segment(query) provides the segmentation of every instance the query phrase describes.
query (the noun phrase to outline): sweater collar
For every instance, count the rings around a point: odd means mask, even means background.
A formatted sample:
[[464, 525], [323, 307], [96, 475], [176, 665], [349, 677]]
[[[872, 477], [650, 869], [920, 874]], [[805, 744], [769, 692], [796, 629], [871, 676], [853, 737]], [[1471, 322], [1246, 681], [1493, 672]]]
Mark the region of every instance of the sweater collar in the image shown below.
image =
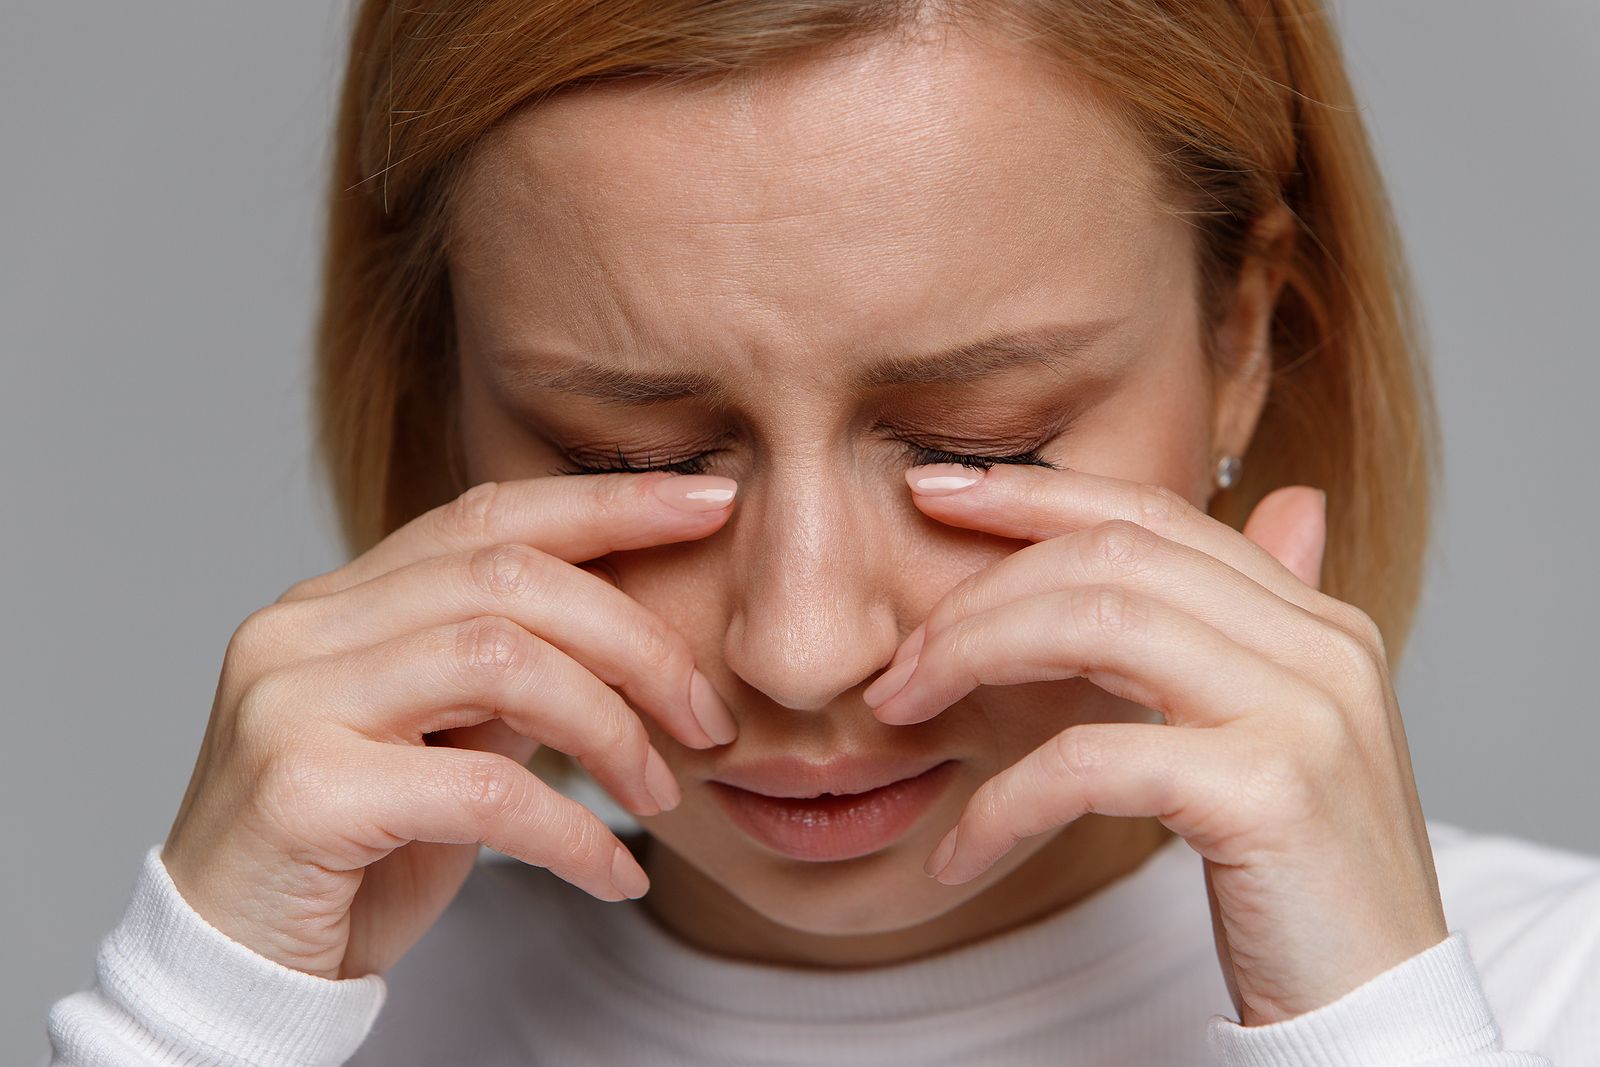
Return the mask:
[[1213, 952], [1209, 908], [1203, 888], [1201, 857], [1176, 835], [1159, 846], [1139, 866], [1066, 908], [989, 938], [902, 963], [835, 970], [757, 963], [714, 955], [695, 948], [659, 926], [637, 902], [605, 903], [579, 892], [557, 892], [561, 932], [571, 951], [601, 976], [655, 1002], [723, 1017], [737, 1016], [770, 1021], [851, 1022], [991, 1009], [1020, 998], [1059, 996], [1067, 988], [1074, 994], [1060, 1009], [1088, 1013], [1123, 1002], [1132, 988], [1156, 981], [1195, 952]]

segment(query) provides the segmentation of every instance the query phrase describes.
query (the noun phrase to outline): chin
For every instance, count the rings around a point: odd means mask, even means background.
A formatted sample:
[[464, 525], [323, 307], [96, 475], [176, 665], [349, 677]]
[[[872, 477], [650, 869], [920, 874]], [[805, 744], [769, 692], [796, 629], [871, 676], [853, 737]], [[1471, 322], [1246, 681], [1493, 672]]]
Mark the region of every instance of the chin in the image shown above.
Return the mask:
[[921, 864], [940, 836], [934, 833], [926, 844], [905, 842], [867, 857], [827, 863], [800, 862], [778, 857], [743, 864], [735, 877], [722, 882], [725, 889], [753, 911], [772, 922], [802, 933], [826, 936], [862, 936], [897, 932], [935, 919], [959, 905], [983, 887], [979, 885], [945, 886], [922, 873]]

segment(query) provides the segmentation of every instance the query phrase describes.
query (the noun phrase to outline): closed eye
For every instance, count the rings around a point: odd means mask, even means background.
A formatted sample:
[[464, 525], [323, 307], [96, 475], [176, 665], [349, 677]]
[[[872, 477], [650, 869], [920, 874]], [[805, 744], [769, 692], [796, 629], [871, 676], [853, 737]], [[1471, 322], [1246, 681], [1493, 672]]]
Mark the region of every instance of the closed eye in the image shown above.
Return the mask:
[[[709, 450], [677, 461], [652, 463], [648, 456], [639, 459], [625, 455], [619, 448], [612, 459], [602, 462], [583, 462], [567, 454], [566, 464], [554, 473], [561, 475], [578, 475], [666, 471], [677, 474], [703, 474], [710, 458], [727, 450], [723, 449]], [[1056, 469], [1056, 465], [1042, 457], [1040, 449], [1034, 448], [1018, 453], [991, 455], [960, 453], [902, 441], [913, 461], [912, 465], [951, 463], [985, 470], [997, 464], [1024, 464]]]

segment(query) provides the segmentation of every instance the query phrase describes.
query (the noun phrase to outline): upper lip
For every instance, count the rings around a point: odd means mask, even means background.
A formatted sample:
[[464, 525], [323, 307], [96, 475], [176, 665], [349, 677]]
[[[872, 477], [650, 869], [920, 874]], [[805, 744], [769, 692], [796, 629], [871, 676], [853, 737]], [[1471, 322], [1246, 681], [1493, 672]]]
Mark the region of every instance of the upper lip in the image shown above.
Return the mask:
[[942, 759], [868, 756], [864, 757], [840, 756], [821, 762], [812, 762], [784, 757], [751, 760], [729, 768], [720, 768], [712, 780], [751, 792], [777, 798], [801, 799], [818, 797], [824, 794], [843, 795], [861, 793], [919, 776], [946, 761]]

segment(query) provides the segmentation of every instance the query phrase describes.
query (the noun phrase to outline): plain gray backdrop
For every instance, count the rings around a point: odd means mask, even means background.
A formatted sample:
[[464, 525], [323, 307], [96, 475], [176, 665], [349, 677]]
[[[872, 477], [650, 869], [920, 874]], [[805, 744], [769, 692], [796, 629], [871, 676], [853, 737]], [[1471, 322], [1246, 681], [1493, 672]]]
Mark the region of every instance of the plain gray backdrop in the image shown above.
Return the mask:
[[[4, 499], [0, 536], [0, 657], [6, 713], [0, 800], [8, 856], [0, 883], [0, 1044], [6, 1063], [42, 1055], [47, 1004], [90, 981], [96, 944], [120, 916], [143, 851], [164, 837], [192, 770], [228, 636], [241, 620], [293, 582], [341, 563], [328, 507], [311, 466], [307, 410], [308, 358], [326, 138], [343, 45], [346, 4], [315, 0], [244, 3], [7, 0], [0, 52], [0, 428]], [[1429, 321], [1446, 442], [1447, 480], [1418, 628], [1397, 679], [1427, 816], [1600, 854], [1593, 765], [1600, 732], [1594, 695], [1597, 497], [1595, 408], [1600, 388], [1593, 331], [1600, 273], [1600, 159], [1594, 114], [1600, 105], [1600, 5], [1593, 1], [1346, 0], [1337, 7], [1354, 76], [1388, 176]]]

